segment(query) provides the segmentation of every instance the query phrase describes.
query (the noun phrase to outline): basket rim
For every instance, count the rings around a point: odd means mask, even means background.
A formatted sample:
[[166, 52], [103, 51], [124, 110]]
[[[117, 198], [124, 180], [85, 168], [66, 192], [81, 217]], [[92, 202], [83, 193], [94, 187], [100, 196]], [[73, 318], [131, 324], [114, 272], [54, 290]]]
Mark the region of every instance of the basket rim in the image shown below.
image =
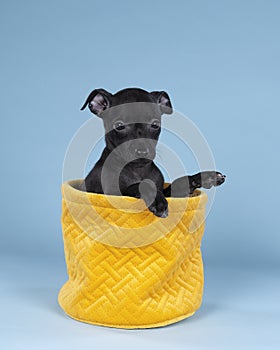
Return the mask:
[[[111, 202], [117, 203], [118, 209], [126, 209], [130, 206], [140, 204], [141, 207], [144, 202], [142, 199], [140, 199], [128, 196], [123, 196], [103, 194], [97, 193], [87, 192], [80, 189], [79, 188], [82, 184], [84, 180], [82, 179], [76, 179], [65, 181], [62, 185], [61, 189], [63, 198], [68, 202], [81, 203], [91, 205], [94, 203], [94, 206], [101, 207], [105, 207], [112, 208]], [[207, 201], [207, 196], [205, 192], [197, 189], [192, 196], [188, 197], [177, 198], [173, 197], [166, 197], [168, 203], [174, 206], [178, 205], [180, 208], [182, 205], [186, 206], [187, 210], [198, 210], [204, 208]], [[170, 183], [165, 183], [166, 186]]]

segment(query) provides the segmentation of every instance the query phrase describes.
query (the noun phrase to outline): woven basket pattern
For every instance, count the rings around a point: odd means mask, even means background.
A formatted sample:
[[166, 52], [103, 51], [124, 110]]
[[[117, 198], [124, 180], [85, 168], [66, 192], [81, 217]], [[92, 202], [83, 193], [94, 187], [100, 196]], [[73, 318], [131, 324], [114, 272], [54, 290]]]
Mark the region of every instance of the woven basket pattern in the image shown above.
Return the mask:
[[69, 279], [61, 289], [59, 295], [59, 303], [65, 312], [74, 319], [94, 324], [122, 328], [146, 328], [163, 326], [191, 316], [201, 305], [203, 289], [203, 266], [200, 247], [204, 229], [204, 214], [207, 195], [198, 191], [194, 197], [181, 199], [169, 198], [169, 216], [165, 219], [158, 218], [148, 211], [141, 200], [126, 197], [108, 196], [83, 192], [79, 190], [80, 181], [77, 180], [63, 184], [62, 189], [63, 198], [62, 205], [62, 223], [66, 262]]

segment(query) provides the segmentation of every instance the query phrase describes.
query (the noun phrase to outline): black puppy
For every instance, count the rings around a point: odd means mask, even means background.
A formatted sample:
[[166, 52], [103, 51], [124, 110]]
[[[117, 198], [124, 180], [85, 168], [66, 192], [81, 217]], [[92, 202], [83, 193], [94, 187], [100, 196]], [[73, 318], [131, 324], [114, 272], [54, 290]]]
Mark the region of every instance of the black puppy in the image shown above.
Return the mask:
[[173, 113], [171, 102], [167, 93], [163, 91], [148, 92], [138, 88], [128, 88], [112, 94], [103, 89], [97, 89], [91, 92], [81, 109], [82, 111], [88, 106], [91, 112], [102, 118], [104, 125], [106, 146], [100, 158], [85, 179], [85, 187], [88, 192], [101, 193], [113, 195], [125, 195], [143, 199], [149, 210], [157, 216], [164, 218], [168, 216], [168, 204], [165, 197], [186, 197], [193, 193], [195, 189], [200, 187], [209, 188], [220, 185], [225, 181], [225, 176], [215, 171], [202, 172], [192, 176], [184, 176], [174, 181], [168, 187], [164, 189], [164, 179], [162, 173], [153, 161], [156, 154], [156, 146], [161, 130], [161, 118], [163, 114], [169, 114]]

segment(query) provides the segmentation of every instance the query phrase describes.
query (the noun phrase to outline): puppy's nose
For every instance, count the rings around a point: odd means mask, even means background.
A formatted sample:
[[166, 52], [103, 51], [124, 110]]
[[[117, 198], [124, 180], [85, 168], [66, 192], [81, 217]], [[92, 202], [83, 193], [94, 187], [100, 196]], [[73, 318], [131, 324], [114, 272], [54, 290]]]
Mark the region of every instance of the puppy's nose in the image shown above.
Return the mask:
[[147, 156], [149, 152], [147, 148], [138, 148], [140, 149], [135, 149], [135, 154], [136, 152], [137, 157], [145, 157]]

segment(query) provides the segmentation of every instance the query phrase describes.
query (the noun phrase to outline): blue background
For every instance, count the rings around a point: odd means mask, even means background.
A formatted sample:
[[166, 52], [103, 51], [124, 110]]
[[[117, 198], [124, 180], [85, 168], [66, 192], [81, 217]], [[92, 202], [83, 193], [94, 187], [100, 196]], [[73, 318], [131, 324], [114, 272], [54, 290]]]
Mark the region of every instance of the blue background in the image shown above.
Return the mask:
[[[280, 4], [277, 0], [235, 1], [157, 1], [101, 1], [79, 0], [19, 1], [11, 0], [1, 3], [0, 21], [1, 77], [1, 237], [1, 302], [2, 318], [0, 330], [4, 348], [17, 349], [69, 349], [78, 345], [123, 348], [150, 346], [157, 349], [174, 348], [207, 349], [274, 349], [279, 348], [280, 237], [279, 222], [279, 161], [280, 31]], [[171, 97], [174, 107], [191, 118], [206, 138], [213, 152], [218, 169], [227, 174], [227, 183], [217, 191], [214, 205], [208, 218], [203, 246], [206, 282], [204, 304], [197, 314], [190, 319], [164, 329], [145, 331], [120, 331], [85, 325], [67, 319], [56, 304], [57, 292], [66, 279], [60, 223], [61, 205], [60, 189], [64, 155], [72, 136], [89, 117], [89, 113], [81, 113], [79, 109], [88, 93], [98, 86], [113, 92], [128, 86], [142, 87], [147, 90], [166, 90]], [[101, 122], [96, 117], [96, 128], [102, 128]]]

